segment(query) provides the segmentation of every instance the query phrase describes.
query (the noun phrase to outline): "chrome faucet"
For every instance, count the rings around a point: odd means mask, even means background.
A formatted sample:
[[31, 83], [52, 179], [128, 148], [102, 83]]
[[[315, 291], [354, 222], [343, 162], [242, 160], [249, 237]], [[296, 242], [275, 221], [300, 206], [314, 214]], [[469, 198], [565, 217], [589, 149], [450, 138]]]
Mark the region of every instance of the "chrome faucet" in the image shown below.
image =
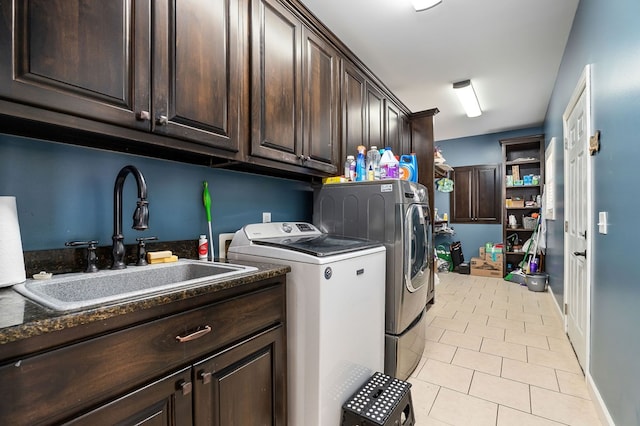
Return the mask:
[[113, 261], [111, 269], [122, 269], [126, 268], [125, 257], [124, 237], [122, 231], [122, 195], [124, 183], [127, 176], [130, 172], [135, 177], [137, 185], [138, 197], [137, 206], [133, 215], [133, 224], [132, 228], [138, 230], [146, 230], [148, 227], [148, 220], [149, 216], [147, 196], [147, 189], [145, 180], [141, 172], [135, 166], [129, 165], [121, 169], [116, 178], [114, 189], [114, 229], [112, 253]]

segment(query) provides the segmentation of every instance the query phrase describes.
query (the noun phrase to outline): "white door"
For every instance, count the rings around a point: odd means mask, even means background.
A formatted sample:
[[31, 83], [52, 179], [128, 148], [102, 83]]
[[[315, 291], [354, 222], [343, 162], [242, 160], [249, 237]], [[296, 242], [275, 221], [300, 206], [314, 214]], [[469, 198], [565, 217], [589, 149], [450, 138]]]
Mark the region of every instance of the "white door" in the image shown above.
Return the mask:
[[563, 116], [564, 132], [565, 218], [565, 287], [564, 297], [567, 328], [567, 332], [583, 370], [587, 371], [590, 307], [590, 278], [591, 252], [589, 243], [591, 239], [591, 174], [588, 148], [590, 131], [590, 113], [589, 68], [586, 69]]

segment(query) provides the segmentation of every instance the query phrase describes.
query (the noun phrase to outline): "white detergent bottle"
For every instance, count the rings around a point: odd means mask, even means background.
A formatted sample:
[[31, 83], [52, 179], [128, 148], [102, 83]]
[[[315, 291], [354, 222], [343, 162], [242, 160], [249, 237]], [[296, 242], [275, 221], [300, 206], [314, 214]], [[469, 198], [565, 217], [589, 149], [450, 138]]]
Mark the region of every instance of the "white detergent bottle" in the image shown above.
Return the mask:
[[390, 147], [386, 147], [384, 152], [380, 161], [380, 179], [399, 179], [399, 162], [395, 157]]

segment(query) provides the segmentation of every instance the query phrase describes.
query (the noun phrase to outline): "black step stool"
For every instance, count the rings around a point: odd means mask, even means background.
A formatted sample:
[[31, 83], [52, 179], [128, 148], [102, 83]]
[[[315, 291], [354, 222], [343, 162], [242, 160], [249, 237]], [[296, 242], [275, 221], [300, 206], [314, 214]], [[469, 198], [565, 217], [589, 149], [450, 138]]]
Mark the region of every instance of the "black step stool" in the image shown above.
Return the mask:
[[342, 405], [342, 421], [341, 426], [413, 426], [415, 422], [410, 389], [410, 383], [376, 372], [353, 396]]

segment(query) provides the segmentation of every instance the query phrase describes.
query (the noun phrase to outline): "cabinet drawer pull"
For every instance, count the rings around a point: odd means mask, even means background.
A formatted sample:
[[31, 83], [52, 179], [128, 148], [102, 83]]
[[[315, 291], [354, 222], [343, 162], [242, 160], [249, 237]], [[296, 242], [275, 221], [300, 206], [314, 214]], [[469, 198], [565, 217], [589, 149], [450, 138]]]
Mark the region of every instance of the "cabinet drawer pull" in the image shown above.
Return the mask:
[[150, 120], [151, 116], [149, 112], [144, 110], [136, 113], [136, 120], [141, 121], [146, 121]]
[[203, 384], [207, 384], [211, 382], [212, 377], [212, 373], [202, 371], [204, 372], [200, 372], [200, 377], [202, 380]]
[[168, 117], [163, 115], [161, 115], [157, 118], [156, 123], [159, 125], [163, 126], [168, 124]]
[[213, 329], [208, 325], [203, 328], [185, 336], [179, 336], [181, 335], [176, 336], [176, 340], [181, 343], [182, 343], [194, 340], [199, 338], [209, 333]]
[[178, 388], [182, 393], [185, 396], [191, 393], [192, 389], [193, 386], [191, 382], [188, 382], [184, 380], [180, 380], [177, 385], [178, 385]]

